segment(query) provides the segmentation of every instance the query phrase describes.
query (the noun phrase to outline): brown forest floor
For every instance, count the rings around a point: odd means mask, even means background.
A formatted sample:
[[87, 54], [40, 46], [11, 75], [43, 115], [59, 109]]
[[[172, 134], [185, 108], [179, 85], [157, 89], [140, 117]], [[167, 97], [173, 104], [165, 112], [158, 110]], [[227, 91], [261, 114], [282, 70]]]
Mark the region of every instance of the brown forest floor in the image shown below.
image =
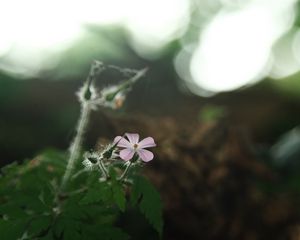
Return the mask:
[[298, 197], [290, 193], [265, 191], [260, 185], [261, 182], [276, 186], [278, 179], [278, 175], [262, 162], [252, 151], [252, 145], [242, 128], [228, 125], [226, 121], [203, 124], [180, 125], [174, 118], [150, 118], [136, 117], [115, 119], [112, 124], [116, 134], [124, 132], [138, 132], [143, 136], [153, 136], [159, 145], [154, 151], [156, 158], [145, 168], [145, 172], [157, 186], [163, 198], [165, 224], [164, 239], [230, 239], [234, 240], [283, 239], [300, 240], [300, 221], [297, 201]]

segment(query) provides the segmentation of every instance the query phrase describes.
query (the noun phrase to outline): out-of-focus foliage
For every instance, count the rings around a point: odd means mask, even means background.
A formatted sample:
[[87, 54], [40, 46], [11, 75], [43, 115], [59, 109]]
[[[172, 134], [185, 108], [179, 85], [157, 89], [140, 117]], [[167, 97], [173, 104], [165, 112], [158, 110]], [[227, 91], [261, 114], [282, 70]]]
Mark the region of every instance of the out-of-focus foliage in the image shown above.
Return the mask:
[[274, 162], [277, 166], [282, 167], [288, 167], [299, 166], [300, 148], [300, 132], [299, 127], [297, 127], [288, 132], [281, 137], [276, 144], [272, 147], [271, 151]]
[[224, 117], [226, 115], [226, 111], [224, 108], [224, 107], [212, 105], [207, 105], [202, 107], [200, 114], [200, 120], [204, 122], [210, 122], [217, 121]]
[[[91, 239], [122, 240], [129, 239], [129, 235], [114, 225], [121, 213], [125, 211], [128, 207], [128, 197], [124, 192], [132, 187], [124, 182], [118, 180], [116, 174], [111, 174], [112, 178], [108, 181], [103, 182], [99, 182], [99, 171], [83, 172], [71, 180], [67, 191], [63, 194], [58, 194], [60, 181], [64, 172], [66, 160], [66, 154], [53, 150], [47, 150], [32, 160], [28, 160], [21, 164], [14, 163], [7, 166], [1, 170], [0, 186], [0, 225], [1, 239], [5, 240], [18, 239], [64, 239], [68, 240], [81, 239]], [[130, 201], [132, 206], [140, 206], [141, 211], [160, 234], [162, 233], [161, 206], [159, 194], [156, 191], [145, 178], [139, 177], [140, 181], [133, 183], [133, 187], [136, 197], [138, 193], [139, 198], [134, 202]], [[82, 171], [81, 164], [77, 164], [75, 172]], [[136, 183], [138, 187], [134, 187]]]

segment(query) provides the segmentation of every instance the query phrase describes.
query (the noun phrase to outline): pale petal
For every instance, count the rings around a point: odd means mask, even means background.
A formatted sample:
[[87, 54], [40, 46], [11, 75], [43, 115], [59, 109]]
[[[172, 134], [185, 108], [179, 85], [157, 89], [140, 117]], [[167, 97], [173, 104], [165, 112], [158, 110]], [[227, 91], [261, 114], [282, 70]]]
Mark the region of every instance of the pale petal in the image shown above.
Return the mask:
[[133, 149], [133, 147], [131, 143], [123, 137], [121, 136], [117, 136], [116, 138], [115, 136], [114, 143], [117, 143], [117, 146], [120, 147], [128, 148]]
[[138, 152], [139, 157], [143, 160], [141, 161], [147, 162], [151, 161], [154, 157], [153, 153], [145, 149], [138, 149], [137, 154]]
[[120, 151], [120, 158], [126, 161], [130, 160], [130, 158], [131, 160], [135, 152], [133, 151], [135, 150], [129, 149], [124, 149]]
[[127, 138], [128, 138], [130, 143], [135, 144], [137, 144], [139, 140], [139, 134], [131, 133], [126, 133]]
[[155, 147], [156, 145], [153, 138], [152, 137], [148, 137], [144, 139], [138, 143], [139, 148], [144, 148]]

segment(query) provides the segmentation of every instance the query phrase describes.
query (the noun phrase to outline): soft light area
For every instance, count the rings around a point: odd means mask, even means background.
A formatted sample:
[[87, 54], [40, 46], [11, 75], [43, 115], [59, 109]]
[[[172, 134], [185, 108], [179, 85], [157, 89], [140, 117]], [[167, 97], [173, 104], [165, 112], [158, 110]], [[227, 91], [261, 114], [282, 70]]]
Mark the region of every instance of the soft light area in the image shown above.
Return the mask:
[[287, 34], [277, 41], [273, 48], [273, 55], [274, 57], [272, 69], [268, 76], [274, 79], [283, 79], [288, 77], [296, 73], [300, 70], [300, 61], [299, 54], [300, 46], [299, 29], [294, 28]]
[[186, 29], [189, 19], [189, 9], [190, 5], [188, 0], [153, 0], [149, 1], [133, 0], [129, 0], [125, 2], [131, 6], [128, 10], [128, 13], [125, 20], [125, 24], [129, 30], [130, 34], [130, 40], [135, 50], [143, 56], [153, 56], [159, 51], [168, 43], [182, 34]]
[[142, 0], [79, 0], [75, 1], [67, 0], [8, 0], [0, 0], [1, 5], [0, 12], [0, 69], [25, 76], [34, 76], [41, 70], [55, 66], [61, 54], [66, 50], [71, 47], [74, 42], [84, 35], [83, 27], [85, 24], [108, 25], [118, 25], [128, 29], [129, 35], [129, 39], [133, 47], [140, 55], [155, 54], [162, 50], [165, 45], [180, 35], [187, 23], [188, 19], [189, 1], [185, 0], [154, 0], [150, 1]]
[[236, 89], [259, 80], [268, 75], [271, 68], [271, 53], [272, 47], [278, 38], [290, 28], [294, 15], [294, 1], [264, 0], [266, 1], [253, 1], [239, 9], [233, 10], [229, 10], [225, 8], [209, 23], [201, 35], [198, 47], [193, 54], [190, 68], [193, 79], [198, 86], [212, 92], [228, 91]]

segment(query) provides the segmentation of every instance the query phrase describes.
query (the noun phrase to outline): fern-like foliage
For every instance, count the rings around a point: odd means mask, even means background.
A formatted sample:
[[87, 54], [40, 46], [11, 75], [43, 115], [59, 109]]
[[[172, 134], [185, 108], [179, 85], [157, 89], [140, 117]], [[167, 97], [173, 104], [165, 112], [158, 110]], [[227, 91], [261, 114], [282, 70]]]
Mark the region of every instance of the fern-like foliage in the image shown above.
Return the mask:
[[135, 178], [131, 196], [131, 201], [133, 205], [138, 205], [140, 211], [144, 214], [146, 218], [149, 222], [159, 234], [161, 237], [162, 235], [163, 223], [162, 212], [162, 208], [161, 199], [159, 194], [156, 190], [154, 186], [145, 178], [141, 176], [135, 177]]
[[[84, 172], [71, 180], [67, 191], [58, 196], [59, 182], [65, 169], [66, 154], [53, 150], [47, 150], [34, 159], [20, 164], [13, 163], [1, 169], [0, 182], [0, 240], [7, 240], [19, 239], [26, 240], [34, 239], [53, 240], [101, 239], [106, 240], [124, 240], [129, 239], [128, 234], [115, 225], [120, 215], [127, 209], [129, 199], [137, 205], [146, 218], [161, 235], [162, 232], [162, 219], [160, 197], [154, 187], [144, 177], [135, 177], [130, 184], [120, 181], [115, 174], [111, 174], [111, 179], [104, 181], [99, 181], [99, 171]], [[82, 171], [82, 167], [78, 165], [74, 172]], [[131, 198], [125, 195], [131, 193]]]

